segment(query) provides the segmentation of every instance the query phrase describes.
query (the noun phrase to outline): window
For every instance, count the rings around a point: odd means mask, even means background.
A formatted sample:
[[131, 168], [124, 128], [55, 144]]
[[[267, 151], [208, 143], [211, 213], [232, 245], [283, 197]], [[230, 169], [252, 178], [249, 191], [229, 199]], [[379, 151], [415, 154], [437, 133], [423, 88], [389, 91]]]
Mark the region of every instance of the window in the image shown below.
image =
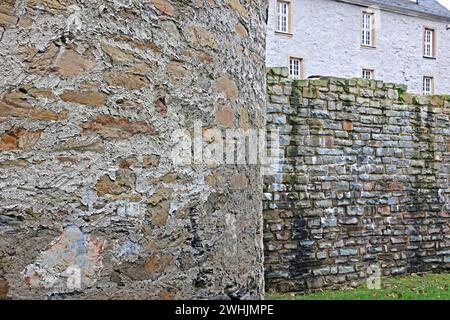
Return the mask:
[[363, 69], [362, 72], [362, 78], [367, 79], [374, 79], [374, 70], [370, 69]]
[[432, 58], [435, 57], [435, 30], [429, 28], [425, 28], [424, 33], [424, 57]]
[[278, 32], [289, 33], [290, 25], [290, 1], [277, 1], [276, 12], [276, 22], [277, 20], [276, 31]]
[[362, 36], [361, 40], [362, 40], [361, 44], [365, 46], [373, 46], [375, 45], [374, 36], [375, 38], [374, 23], [374, 15], [373, 13], [363, 12], [362, 21]]
[[289, 74], [292, 79], [300, 79], [302, 75], [302, 59], [300, 58], [290, 57], [289, 60]]
[[424, 77], [423, 80], [423, 94], [426, 95], [432, 95], [434, 92], [434, 78], [432, 77]]

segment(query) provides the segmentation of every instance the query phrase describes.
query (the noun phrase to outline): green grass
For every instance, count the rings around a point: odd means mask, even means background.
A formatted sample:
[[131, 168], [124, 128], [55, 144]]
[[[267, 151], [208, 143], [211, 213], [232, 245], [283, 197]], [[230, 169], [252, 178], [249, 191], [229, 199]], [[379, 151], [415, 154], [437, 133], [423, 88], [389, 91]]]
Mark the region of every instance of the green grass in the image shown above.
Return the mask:
[[449, 289], [450, 283], [450, 273], [448, 274], [437, 274], [415, 275], [400, 277], [396, 277], [382, 278], [381, 283], [381, 289], [377, 290], [369, 290], [365, 284], [356, 289], [336, 290], [329, 290], [308, 294], [293, 293], [289, 294], [267, 294], [265, 299], [272, 300], [450, 300], [450, 293]]

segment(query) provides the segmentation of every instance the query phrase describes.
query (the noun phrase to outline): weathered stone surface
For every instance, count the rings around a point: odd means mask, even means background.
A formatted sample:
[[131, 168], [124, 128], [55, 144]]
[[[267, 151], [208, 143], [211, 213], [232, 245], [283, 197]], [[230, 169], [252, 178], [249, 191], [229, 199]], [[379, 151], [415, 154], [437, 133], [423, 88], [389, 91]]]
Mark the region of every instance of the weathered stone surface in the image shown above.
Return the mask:
[[150, 220], [154, 225], [158, 227], [162, 227], [166, 225], [169, 215], [170, 205], [170, 201], [173, 190], [167, 188], [163, 188], [158, 190], [149, 198], [147, 202], [149, 205], [148, 212], [149, 210]]
[[[378, 82], [376, 93], [367, 87], [372, 84], [358, 79], [323, 78], [294, 81], [288, 79], [288, 70], [276, 68], [268, 71], [269, 114], [267, 118], [269, 130], [278, 129], [281, 133], [280, 146], [282, 158], [278, 159], [276, 180], [266, 178], [264, 193], [264, 205], [267, 289], [275, 291], [314, 290], [327, 287], [339, 288], [353, 285], [357, 278], [363, 279], [373, 266], [379, 267], [383, 275], [396, 275], [422, 271], [447, 272], [449, 265], [439, 257], [449, 255], [437, 247], [447, 248], [450, 235], [448, 223], [450, 193], [448, 188], [450, 149], [446, 147], [450, 142], [449, 120], [450, 110], [443, 96], [407, 97], [403, 86]], [[282, 216], [278, 210], [292, 210], [293, 214]], [[340, 92], [339, 96], [329, 96], [318, 92]]]
[[264, 285], [263, 266], [262, 204], [260, 198], [262, 186], [260, 165], [209, 165], [203, 162], [180, 164], [179, 132], [191, 135], [197, 122], [203, 122], [202, 132], [211, 129], [227, 130], [216, 121], [215, 111], [224, 106], [230, 107], [224, 123], [230, 124], [229, 115], [233, 115], [233, 124], [257, 131], [264, 129], [265, 81], [264, 56], [266, 1], [215, 3], [203, 1], [147, 0], [143, 1], [3, 0], [0, 4], [0, 36], [2, 40], [0, 54], [0, 298], [17, 299], [257, 299], [262, 297]]
[[1, 278], [0, 279], [0, 300], [8, 298], [7, 297], [9, 289], [9, 285], [7, 281], [5, 279]]
[[29, 68], [31, 72], [41, 74], [48, 74], [52, 72], [57, 72], [60, 76], [72, 78], [87, 73], [93, 69], [95, 65], [94, 61], [87, 57], [80, 54], [76, 51], [72, 49], [58, 48], [55, 44], [51, 43], [42, 51], [40, 51], [32, 47], [22, 48], [21, 52], [27, 56], [26, 60], [29, 64]]
[[24, 282], [27, 287], [37, 290], [51, 291], [56, 290], [59, 292], [72, 292], [91, 287], [96, 283], [100, 272], [103, 266], [101, 254], [104, 248], [105, 242], [101, 239], [83, 234], [79, 228], [69, 225], [59, 237], [49, 244], [48, 248], [42, 252], [33, 264], [28, 265], [22, 273]]

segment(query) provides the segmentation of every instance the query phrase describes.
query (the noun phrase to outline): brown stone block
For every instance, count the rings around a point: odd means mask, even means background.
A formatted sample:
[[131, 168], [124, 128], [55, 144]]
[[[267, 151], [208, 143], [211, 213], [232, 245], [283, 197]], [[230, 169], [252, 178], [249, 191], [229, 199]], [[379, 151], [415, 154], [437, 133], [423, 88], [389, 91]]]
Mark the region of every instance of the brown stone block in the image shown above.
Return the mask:
[[278, 220], [280, 217], [281, 210], [267, 210], [263, 213], [265, 221], [266, 220]]
[[377, 210], [379, 214], [384, 215], [390, 215], [391, 211], [389, 206], [382, 206], [377, 208], [379, 209]]
[[195, 55], [197, 59], [198, 60], [202, 63], [212, 64], [214, 61], [214, 60], [213, 56], [203, 51], [197, 50], [199, 51], [196, 51]]
[[240, 0], [225, 0], [225, 3], [229, 5], [232, 9], [239, 13], [243, 18], [247, 18], [249, 15], [249, 13], [247, 9], [241, 4]]
[[219, 125], [230, 128], [234, 127], [234, 115], [233, 111], [230, 106], [224, 106], [215, 111], [215, 116], [216, 120]]
[[133, 53], [131, 51], [111, 46], [103, 43], [101, 46], [102, 50], [106, 53], [113, 63], [119, 64], [130, 63], [136, 60]]
[[153, 206], [155, 206], [161, 202], [165, 200], [171, 199], [170, 198], [173, 192], [173, 189], [163, 188], [158, 190], [147, 200], [147, 203]]
[[163, 14], [169, 16], [174, 16], [176, 12], [175, 8], [166, 0], [146, 0], [146, 2], [149, 2], [153, 4], [155, 8]]
[[154, 155], [146, 155], [148, 156], [144, 156], [143, 161], [143, 167], [145, 168], [150, 167], [154, 167], [159, 165], [160, 161], [160, 156]]
[[177, 84], [189, 75], [189, 71], [184, 65], [182, 62], [173, 60], [166, 67], [166, 71], [173, 84]]
[[169, 173], [165, 175], [164, 175], [161, 179], [162, 182], [167, 183], [173, 183], [177, 181], [177, 180], [182, 178], [177, 175], [178, 174], [173, 173]]
[[63, 101], [73, 103], [85, 105], [98, 106], [103, 106], [107, 101], [107, 95], [103, 93], [99, 92], [91, 91], [81, 91], [65, 90], [60, 97]]
[[113, 40], [127, 43], [131, 46], [138, 49], [142, 50], [146, 50], [148, 49], [153, 51], [156, 53], [162, 53], [162, 50], [154, 43], [148, 40], [142, 41], [144, 40], [135, 39], [126, 35], [120, 34], [112, 34], [111, 37]]
[[40, 108], [35, 107], [27, 102], [27, 96], [20, 92], [13, 92], [5, 95], [1, 101], [0, 99], [0, 117], [5, 117], [12, 116], [10, 117], [30, 118], [35, 120], [50, 121], [57, 121], [61, 120], [66, 119], [69, 112], [66, 110], [61, 111], [63, 112], [58, 113]]
[[232, 188], [238, 190], [242, 190], [246, 189], [248, 185], [248, 181], [247, 177], [243, 174], [236, 174], [232, 176], [230, 180]]
[[0, 12], [7, 14], [11, 14], [14, 12], [14, 8], [16, 3], [16, 0], [2, 0], [2, 1], [0, 4]]
[[19, 48], [19, 51], [26, 56], [26, 62], [28, 62], [30, 72], [44, 75], [49, 73], [53, 65], [54, 60], [58, 54], [59, 50], [52, 42], [44, 52], [38, 52], [37, 48], [31, 47], [23, 47]]
[[28, 131], [22, 128], [13, 128], [8, 132], [0, 136], [0, 151], [26, 150], [33, 146], [37, 143], [41, 136], [41, 131]]
[[58, 162], [63, 163], [75, 164], [80, 162], [83, 161], [90, 161], [91, 159], [87, 157], [66, 156], [65, 156], [57, 156], [56, 158]]
[[41, 7], [41, 6], [54, 10], [58, 10], [63, 11], [61, 10], [66, 10], [68, 6], [75, 4], [76, 4], [76, 0], [27, 0], [26, 4], [27, 4], [28, 7]]
[[28, 88], [28, 93], [31, 97], [38, 98], [43, 98], [49, 100], [55, 100], [55, 96], [52, 90], [53, 89], [45, 88], [30, 88], [29, 90]]
[[431, 105], [435, 107], [440, 107], [444, 105], [444, 96], [436, 95], [432, 96], [430, 98]]
[[350, 121], [345, 120], [343, 123], [343, 129], [347, 131], [352, 131], [353, 129], [353, 123]]
[[0, 278], [0, 300], [8, 298], [7, 297], [9, 289], [9, 285], [6, 279], [2, 278]]
[[248, 130], [249, 128], [249, 116], [248, 112], [245, 108], [241, 108], [240, 113], [240, 128], [244, 130]]
[[119, 195], [123, 193], [127, 193], [131, 191], [134, 187], [136, 178], [133, 172], [129, 170], [119, 170], [116, 174], [116, 179], [113, 181], [108, 175], [104, 175], [100, 177], [95, 186], [98, 196], [113, 195]]
[[165, 103], [165, 98], [163, 97], [158, 99], [157, 99], [154, 104], [155, 108], [158, 113], [162, 115], [166, 115], [167, 113], [167, 107]]
[[13, 167], [25, 167], [29, 165], [30, 164], [28, 161], [24, 160], [3, 160], [5, 161], [0, 161], [0, 168]]
[[32, 27], [33, 21], [30, 17], [26, 16], [23, 16], [19, 18], [19, 27], [23, 28], [24, 29], [28, 29]]
[[165, 200], [160, 202], [156, 205], [152, 206], [148, 209], [151, 223], [156, 226], [159, 227], [164, 227], [167, 223], [169, 215], [170, 206], [170, 202], [169, 200]]
[[227, 98], [231, 99], [235, 99], [239, 96], [239, 91], [237, 86], [234, 80], [230, 79], [227, 75], [223, 75], [214, 82], [213, 87], [214, 88], [216, 92], [223, 93]]
[[158, 299], [161, 300], [175, 300], [176, 296], [178, 292], [178, 290], [170, 288], [169, 289], [165, 289], [160, 291], [158, 294]]
[[403, 183], [396, 181], [392, 181], [387, 184], [387, 190], [391, 192], [394, 191], [402, 191], [404, 190], [404, 186]]
[[139, 161], [135, 158], [130, 158], [122, 160], [119, 163], [119, 168], [124, 169], [128, 169], [132, 166], [134, 165]]
[[164, 272], [171, 263], [173, 260], [173, 256], [169, 254], [154, 254], [145, 261], [144, 267], [145, 271], [149, 273], [162, 272]]
[[237, 23], [235, 26], [235, 30], [238, 35], [242, 38], [244, 38], [248, 37], [248, 33], [246, 28], [240, 23]]
[[5, 14], [0, 12], [0, 26], [14, 26], [16, 25], [18, 20], [17, 17], [10, 15]]
[[187, 29], [187, 31], [186, 35], [189, 42], [195, 45], [198, 45], [204, 47], [208, 47], [213, 49], [217, 49], [217, 44], [216, 35], [213, 33], [203, 28], [196, 26], [192, 26]]
[[426, 212], [406, 212], [403, 214], [403, 218], [406, 219], [425, 219], [427, 216]]
[[85, 131], [92, 131], [97, 133], [104, 138], [128, 138], [134, 135], [139, 134], [144, 134], [153, 135], [156, 133], [155, 129], [143, 121], [130, 121], [129, 119], [120, 117], [116, 117], [105, 115], [100, 115], [86, 123], [81, 126]]
[[69, 49], [70, 50], [64, 50], [59, 56], [56, 60], [54, 67], [57, 73], [65, 77], [76, 77], [84, 73], [91, 71], [95, 67], [95, 62], [92, 61], [73, 50]]
[[334, 146], [334, 138], [332, 137], [325, 137], [323, 143], [324, 141], [324, 147], [329, 148], [333, 148]]
[[133, 68], [121, 71], [106, 72], [103, 77], [106, 82], [111, 86], [120, 87], [132, 90], [144, 88], [150, 84], [150, 82], [145, 75], [150, 71], [149, 65], [147, 70], [144, 70], [144, 66], [142, 65], [140, 66], [136, 66]]

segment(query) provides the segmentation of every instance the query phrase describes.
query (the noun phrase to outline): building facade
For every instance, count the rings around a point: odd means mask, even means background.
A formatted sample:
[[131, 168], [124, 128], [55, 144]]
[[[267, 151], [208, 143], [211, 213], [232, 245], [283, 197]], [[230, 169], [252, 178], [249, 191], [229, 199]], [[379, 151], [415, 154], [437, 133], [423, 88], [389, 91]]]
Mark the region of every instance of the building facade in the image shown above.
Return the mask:
[[443, 94], [450, 93], [450, 11], [434, 0], [398, 0], [392, 1], [380, 0], [270, 0], [268, 24], [267, 53], [267, 63], [268, 67], [289, 66], [291, 78], [307, 78], [313, 76], [359, 77], [407, 84], [410, 92], [428, 94]]

